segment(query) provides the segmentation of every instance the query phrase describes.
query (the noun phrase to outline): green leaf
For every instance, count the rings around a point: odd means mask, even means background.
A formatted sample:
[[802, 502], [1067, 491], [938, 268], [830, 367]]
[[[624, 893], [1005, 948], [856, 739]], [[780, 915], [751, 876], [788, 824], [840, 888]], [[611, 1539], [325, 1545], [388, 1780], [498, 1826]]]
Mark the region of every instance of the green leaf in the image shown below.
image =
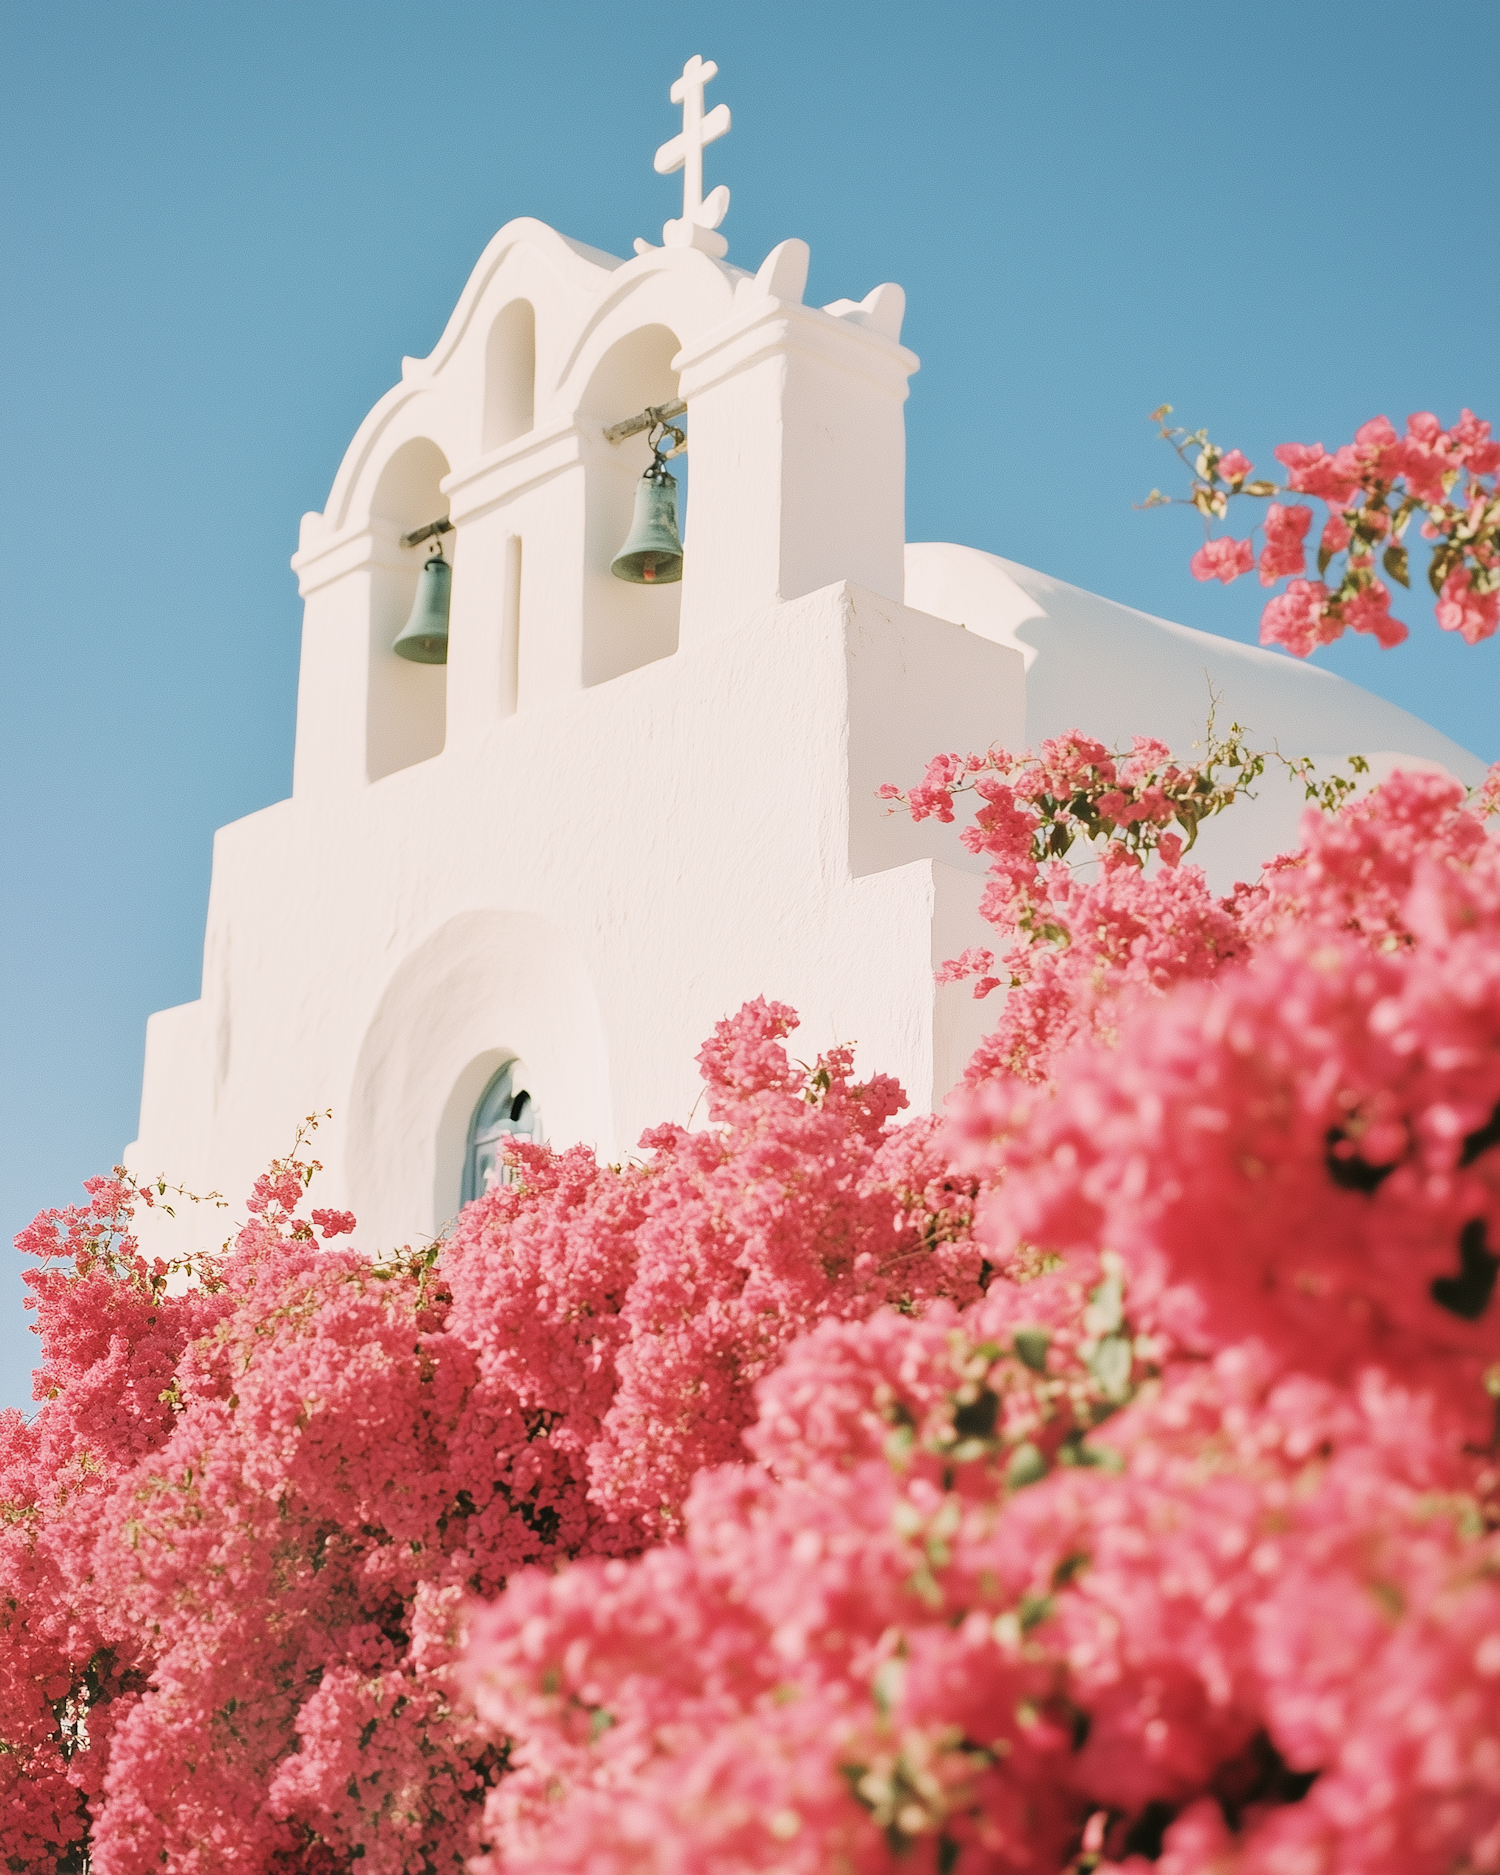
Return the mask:
[[1119, 1329], [1123, 1320], [1123, 1287], [1118, 1274], [1109, 1274], [1090, 1294], [1089, 1305], [1084, 1314], [1084, 1325], [1088, 1334], [1107, 1335]]
[[1317, 557], [1317, 567], [1320, 577], [1324, 574], [1333, 556], [1332, 550], [1320, 545]]
[[1013, 1452], [1006, 1471], [1006, 1482], [1010, 1489], [1017, 1490], [1038, 1481], [1046, 1475], [1048, 1469], [1046, 1459], [1038, 1447], [1028, 1441], [1018, 1446]]
[[1268, 497], [1278, 492], [1277, 485], [1273, 482], [1268, 480], [1256, 479], [1245, 484], [1239, 492], [1243, 494], [1259, 497]]
[[959, 1408], [954, 1417], [954, 1430], [961, 1438], [988, 1439], [993, 1436], [999, 1405], [998, 1395], [985, 1386], [974, 1401]]
[[904, 1686], [905, 1668], [903, 1661], [898, 1658], [887, 1658], [877, 1670], [872, 1680], [872, 1693], [878, 1710], [884, 1715], [888, 1715], [901, 1698]]
[[888, 1463], [895, 1469], [903, 1469], [909, 1460], [915, 1441], [915, 1434], [910, 1426], [899, 1426], [887, 1435], [884, 1446], [884, 1454]]
[[1396, 544], [1387, 547], [1382, 557], [1382, 564], [1387, 574], [1404, 588], [1409, 588], [1408, 565], [1408, 553], [1404, 546]]
[[1050, 1331], [1043, 1328], [1025, 1327], [1015, 1330], [1013, 1342], [1016, 1355], [1027, 1367], [1039, 1373], [1045, 1372], [1048, 1351], [1051, 1338]]
[[1051, 1596], [1028, 1593], [1022, 1596], [1018, 1609], [1019, 1624], [1023, 1635], [1053, 1614], [1055, 1604]]
[[1132, 1350], [1129, 1338], [1120, 1334], [1110, 1334], [1101, 1340], [1088, 1362], [1089, 1367], [1109, 1398], [1122, 1401], [1128, 1392], [1132, 1363]]

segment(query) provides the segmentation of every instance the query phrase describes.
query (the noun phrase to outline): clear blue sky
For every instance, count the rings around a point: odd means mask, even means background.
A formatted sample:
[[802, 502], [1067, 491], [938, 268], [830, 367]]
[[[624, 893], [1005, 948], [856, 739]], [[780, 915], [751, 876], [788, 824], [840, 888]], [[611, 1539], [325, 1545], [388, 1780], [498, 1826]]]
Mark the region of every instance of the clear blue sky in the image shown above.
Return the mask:
[[[909, 534], [987, 547], [1130, 604], [1234, 637], [1253, 638], [1260, 589], [1198, 587], [1185, 572], [1193, 518], [1131, 509], [1172, 467], [1144, 418], [1163, 399], [1264, 464], [1281, 439], [1341, 441], [1374, 412], [1500, 415], [1500, 261], [1481, 208], [1496, 146], [1500, 5], [1433, 11], [1375, 0], [1271, 0], [1248, 11], [1181, 0], [631, 6], [256, 0], [236, 5], [4, 0], [4, 607], [0, 1227], [6, 1241], [39, 1206], [67, 1201], [134, 1136], [146, 1014], [197, 995], [212, 830], [289, 792], [300, 607], [287, 563], [302, 511], [321, 507], [348, 437], [408, 354], [426, 354], [489, 235], [522, 213], [622, 255], [676, 210], [650, 155], [677, 123], [665, 89], [690, 52], [717, 59], [735, 127], [707, 156], [708, 182], [731, 184], [730, 258], [751, 267], [782, 237], [810, 240], [814, 304], [899, 280], [909, 293], [907, 340], [924, 360], [909, 403]], [[1500, 641], [1473, 651], [1439, 633], [1415, 595], [1412, 643], [1389, 655], [1362, 641], [1319, 654], [1330, 666], [1418, 711], [1488, 760], [1500, 756]], [[18, 1258], [0, 1249], [0, 1402], [24, 1403], [34, 1346], [19, 1307]]]

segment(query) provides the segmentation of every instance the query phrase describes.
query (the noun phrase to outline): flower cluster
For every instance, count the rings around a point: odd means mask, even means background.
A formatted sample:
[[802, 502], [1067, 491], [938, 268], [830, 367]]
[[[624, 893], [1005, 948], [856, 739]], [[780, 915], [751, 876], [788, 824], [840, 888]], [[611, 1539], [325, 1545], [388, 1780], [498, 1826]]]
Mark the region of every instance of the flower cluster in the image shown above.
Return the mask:
[[[1257, 883], [1216, 899], [1200, 869], [1180, 862], [1186, 847], [1165, 825], [1174, 818], [1193, 841], [1201, 820], [1228, 807], [1262, 775], [1268, 758], [1248, 750], [1239, 725], [1219, 740], [1210, 725], [1203, 759], [1174, 761], [1164, 746], [1139, 737], [1126, 757], [1074, 731], [1030, 755], [940, 756], [905, 796], [892, 786], [880, 791], [915, 817], [953, 821], [961, 797], [972, 792], [980, 804], [961, 835], [969, 849], [991, 861], [980, 910], [997, 931], [997, 948], [974, 947], [941, 966], [939, 981], [974, 979], [976, 996], [1007, 988], [996, 1027], [975, 1052], [964, 1074], [970, 1088], [1002, 1074], [1044, 1083], [1060, 1055], [1084, 1038], [1112, 1040], [1129, 1002], [1214, 973], [1267, 940], [1290, 919], [1311, 917], [1376, 941], [1410, 939], [1398, 920], [1419, 857], [1464, 867], [1487, 845], [1483, 822], [1500, 798], [1500, 764], [1472, 806], [1460, 785], [1445, 775], [1397, 773], [1372, 795], [1354, 798], [1367, 763], [1351, 757], [1352, 774], [1319, 779], [1308, 763], [1281, 759], [1314, 805], [1305, 812], [1300, 849], [1272, 860]], [[1065, 857], [1080, 850], [1094, 865], [1074, 868]]]
[[[1179, 864], [1204, 822], [1247, 792], [1264, 770], [1265, 757], [1248, 749], [1238, 724], [1220, 738], [1211, 725], [1201, 758], [1178, 760], [1156, 739], [1136, 737], [1129, 753], [1114, 752], [1076, 730], [1019, 756], [994, 747], [984, 755], [934, 757], [920, 784], [904, 793], [889, 783], [879, 793], [914, 816], [953, 822], [959, 797], [972, 793], [980, 804], [960, 836], [968, 849], [990, 861], [980, 911], [1002, 937], [1000, 951], [975, 947], [942, 967], [940, 981], [974, 978], [977, 997], [1008, 987], [1000, 1028], [970, 1064], [968, 1079], [982, 1078], [1002, 1065], [1015, 1072], [1042, 1077], [1055, 1053], [1089, 1030], [1095, 1015], [1127, 979], [1155, 986], [1211, 966], [1233, 948], [1233, 922], [1212, 902], [1200, 871]], [[1099, 863], [1089, 882], [1067, 860], [1080, 847]], [[1152, 855], [1161, 862], [1154, 875], [1143, 870]]]
[[[1421, 536], [1434, 544], [1427, 572], [1439, 625], [1473, 643], [1492, 635], [1500, 625], [1500, 444], [1467, 408], [1448, 431], [1431, 412], [1412, 414], [1402, 437], [1383, 415], [1358, 428], [1354, 441], [1329, 454], [1321, 444], [1283, 444], [1273, 452], [1288, 473], [1287, 487], [1253, 477], [1253, 466], [1237, 448], [1223, 453], [1202, 430], [1191, 433], [1165, 425], [1171, 407], [1163, 405], [1152, 417], [1194, 476], [1188, 501], [1209, 525], [1226, 517], [1231, 500], [1300, 492], [1325, 502], [1328, 513], [1317, 547], [1317, 579], [1307, 578], [1305, 542], [1314, 514], [1305, 504], [1270, 503], [1264, 519], [1265, 544], [1257, 559], [1252, 538], [1210, 537], [1190, 560], [1195, 578], [1228, 583], [1257, 566], [1263, 587], [1287, 578], [1292, 583], [1264, 607], [1260, 639], [1302, 657], [1350, 630], [1372, 634], [1384, 649], [1404, 641], [1408, 628], [1390, 612], [1391, 591], [1375, 570], [1377, 553], [1385, 575], [1403, 587], [1409, 586], [1409, 555], [1403, 539], [1415, 514], [1422, 512]], [[1323, 577], [1339, 555], [1345, 558], [1339, 582], [1330, 588]], [[1170, 499], [1154, 489], [1144, 506], [1164, 505]]]
[[454, 1699], [451, 1672], [470, 1595], [494, 1595], [516, 1569], [570, 1556], [624, 1556], [675, 1530], [694, 1473], [740, 1452], [757, 1384], [796, 1335], [822, 1321], [978, 1298], [985, 1266], [970, 1231], [975, 1186], [935, 1148], [936, 1121], [890, 1124], [904, 1097], [888, 1076], [855, 1083], [848, 1049], [799, 1069], [782, 1046], [793, 1012], [758, 1002], [718, 1027], [702, 1054], [711, 1125], [654, 1130], [643, 1161], [622, 1168], [516, 1141], [512, 1181], [468, 1208], [445, 1244], [380, 1262], [337, 1242], [355, 1227], [347, 1212], [301, 1209], [317, 1166], [294, 1151], [255, 1183], [246, 1224], [181, 1294], [127, 1235], [137, 1193], [124, 1180], [93, 1181], [89, 1205], [40, 1217], [22, 1243], [49, 1260], [34, 1276], [43, 1340], [37, 1419], [0, 1425], [0, 1618], [7, 1640], [0, 1672], [0, 1855], [16, 1867], [121, 1874], [243, 1867], [324, 1873], [357, 1864], [374, 1875], [458, 1864], [508, 1755]]
[[954, 1151], [985, 1184], [977, 1229], [999, 1271], [982, 1301], [818, 1327], [762, 1382], [749, 1462], [700, 1472], [687, 1503], [685, 1540], [640, 1558], [523, 1573], [475, 1622], [466, 1672], [479, 1719], [511, 1743], [512, 1769], [486, 1801], [487, 1870], [616, 1875], [673, 1871], [1117, 1871], [1119, 1875], [1439, 1875], [1500, 1870], [1500, 1307], [1494, 1300], [1500, 1215], [1500, 851], [1451, 784], [1405, 776], [1356, 804], [1245, 898], [1256, 938], [1241, 962], [1124, 1011], [1111, 1046], [1083, 1039], [1057, 1059], [1051, 1088], [992, 1078], [958, 1105]]

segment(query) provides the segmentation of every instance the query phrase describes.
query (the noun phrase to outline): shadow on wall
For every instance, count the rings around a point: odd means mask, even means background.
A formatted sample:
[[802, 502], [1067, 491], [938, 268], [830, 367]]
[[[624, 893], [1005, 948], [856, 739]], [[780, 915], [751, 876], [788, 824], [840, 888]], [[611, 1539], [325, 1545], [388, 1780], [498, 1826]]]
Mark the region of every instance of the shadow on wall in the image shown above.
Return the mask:
[[[396, 656], [391, 647], [410, 613], [423, 563], [434, 549], [430, 542], [411, 549], [394, 546], [401, 535], [448, 515], [448, 501], [438, 487], [450, 467], [440, 448], [425, 438], [413, 438], [398, 448], [382, 471], [371, 503], [372, 522], [393, 546], [401, 564], [372, 566], [366, 734], [366, 769], [371, 781], [441, 753], [446, 737], [446, 666], [416, 664]], [[443, 536], [445, 557], [455, 558], [454, 536]]]
[[[636, 487], [652, 456], [644, 433], [614, 445], [602, 443], [591, 454], [587, 483], [583, 612], [582, 681], [589, 687], [674, 653], [677, 649], [681, 585], [654, 588], [629, 584], [613, 577], [609, 567], [630, 529]], [[602, 428], [678, 396], [678, 381], [670, 362], [681, 347], [677, 335], [663, 325], [641, 327], [612, 346], [595, 369], [579, 406], [579, 417]], [[685, 457], [671, 464], [679, 485], [679, 526], [685, 518]]]

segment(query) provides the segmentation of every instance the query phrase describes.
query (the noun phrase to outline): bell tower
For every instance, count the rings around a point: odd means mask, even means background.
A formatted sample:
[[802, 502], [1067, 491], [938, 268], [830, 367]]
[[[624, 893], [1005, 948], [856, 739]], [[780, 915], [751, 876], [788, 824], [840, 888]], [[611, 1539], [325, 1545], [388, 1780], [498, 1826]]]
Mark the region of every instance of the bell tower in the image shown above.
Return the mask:
[[694, 494], [684, 578], [682, 641], [689, 645], [734, 628], [747, 614], [845, 578], [898, 602], [903, 594], [905, 440], [903, 407], [917, 358], [898, 343], [905, 297], [898, 285], [879, 286], [861, 302], [842, 301], [818, 310], [802, 304], [810, 258], [806, 243], [789, 239], [773, 251], [754, 276], [740, 279], [723, 322], [684, 346], [677, 360], [681, 393], [687, 402]]
[[[694, 1058], [715, 1021], [760, 994], [799, 1008], [804, 1051], [857, 1040], [861, 1062], [898, 1075], [921, 1111], [956, 1080], [986, 1012], [933, 968], [985, 935], [976, 915], [978, 863], [950, 827], [891, 820], [875, 791], [916, 772], [935, 749], [1024, 741], [1021, 655], [904, 604], [904, 404], [917, 359], [901, 345], [902, 289], [807, 306], [808, 246], [786, 239], [750, 271], [728, 258], [725, 186], [705, 188], [704, 159], [731, 127], [728, 106], [703, 100], [717, 68], [694, 57], [671, 87], [681, 127], [655, 154], [658, 172], [683, 174], [682, 210], [628, 259], [596, 251], [532, 219], [512, 220], [489, 241], [430, 355], [411, 359], [354, 434], [321, 513], [305, 515], [293, 565], [305, 603], [293, 797], [218, 833], [201, 1001], [152, 1018], [137, 1162], [202, 1187], [241, 1192], [282, 1144], [289, 1116], [333, 1109], [320, 1143], [330, 1203], [354, 1210], [373, 1246], [437, 1232], [480, 1178], [497, 1129], [531, 1126], [618, 1157], [662, 1118], [690, 1119], [698, 1089]], [[643, 483], [659, 443], [687, 444]]]

